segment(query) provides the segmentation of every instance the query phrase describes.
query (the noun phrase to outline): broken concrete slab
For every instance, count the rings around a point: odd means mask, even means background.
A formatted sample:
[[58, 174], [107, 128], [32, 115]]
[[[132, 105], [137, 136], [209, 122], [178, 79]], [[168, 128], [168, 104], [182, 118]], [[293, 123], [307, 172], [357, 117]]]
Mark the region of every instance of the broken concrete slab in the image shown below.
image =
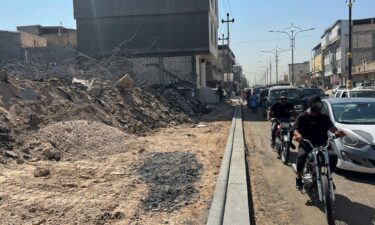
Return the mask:
[[127, 74], [125, 75], [117, 82], [116, 81], [115, 87], [116, 87], [123, 90], [131, 89], [132, 88], [134, 84], [134, 80], [132, 79], [130, 75]]
[[22, 90], [17, 93], [16, 96], [21, 99], [31, 101], [37, 101], [38, 99], [38, 94], [31, 88], [26, 88]]
[[12, 151], [6, 151], [5, 154], [10, 157], [14, 158], [18, 158], [18, 154]]

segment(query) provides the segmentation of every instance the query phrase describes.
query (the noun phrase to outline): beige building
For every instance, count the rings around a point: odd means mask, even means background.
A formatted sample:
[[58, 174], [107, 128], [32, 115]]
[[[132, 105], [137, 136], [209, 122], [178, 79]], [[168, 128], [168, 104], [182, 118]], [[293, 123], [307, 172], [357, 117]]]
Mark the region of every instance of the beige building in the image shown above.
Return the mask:
[[27, 33], [45, 38], [47, 41], [47, 45], [50, 46], [77, 46], [77, 33], [75, 29], [72, 29], [66, 28], [62, 26], [46, 26], [36, 25], [32, 25], [30, 26], [18, 26], [17, 29], [18, 31]]

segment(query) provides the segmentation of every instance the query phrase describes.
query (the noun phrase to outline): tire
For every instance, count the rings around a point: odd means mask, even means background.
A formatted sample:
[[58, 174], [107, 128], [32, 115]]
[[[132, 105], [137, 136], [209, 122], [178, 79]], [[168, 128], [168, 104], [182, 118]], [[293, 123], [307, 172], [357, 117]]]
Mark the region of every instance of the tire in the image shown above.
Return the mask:
[[281, 159], [284, 165], [287, 165], [289, 161], [290, 150], [290, 146], [288, 142], [283, 141], [282, 149], [281, 154]]
[[325, 210], [326, 216], [327, 221], [328, 225], [335, 225], [335, 220], [333, 210], [333, 200], [332, 200], [328, 181], [327, 176], [323, 175], [321, 178], [323, 191], [323, 197]]

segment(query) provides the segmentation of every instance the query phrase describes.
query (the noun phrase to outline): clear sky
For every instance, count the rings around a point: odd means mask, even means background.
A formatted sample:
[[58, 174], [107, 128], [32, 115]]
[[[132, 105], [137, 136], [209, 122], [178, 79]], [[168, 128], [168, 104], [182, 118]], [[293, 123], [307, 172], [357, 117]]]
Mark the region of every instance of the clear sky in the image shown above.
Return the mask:
[[[231, 27], [231, 33], [232, 37], [231, 46], [236, 55], [238, 62], [244, 67], [244, 71], [252, 84], [254, 81], [254, 77], [257, 73], [258, 81], [266, 69], [261, 69], [266, 64], [258, 61], [268, 60], [273, 55], [261, 53], [261, 51], [274, 49], [277, 46], [284, 49], [289, 49], [289, 38], [284, 34], [269, 33], [268, 30], [282, 30], [287, 27], [293, 22], [295, 25], [305, 29], [310, 28], [316, 28], [316, 30], [304, 33], [297, 37], [295, 62], [302, 62], [311, 59], [311, 49], [320, 42], [320, 37], [325, 29], [331, 26], [336, 20], [348, 18], [348, 10], [345, 0], [219, 0], [220, 8], [220, 16], [224, 17], [228, 11], [234, 17], [236, 21]], [[0, 0], [0, 30], [16, 30], [16, 26], [37, 24], [46, 25], [59, 25], [61, 21], [65, 27], [75, 28], [75, 21], [73, 17], [73, 11], [72, 0]], [[375, 17], [375, 0], [356, 0], [353, 9], [353, 19], [363, 18]], [[279, 70], [281, 74], [287, 73], [287, 64], [291, 63], [291, 52], [285, 52], [281, 54]], [[226, 27], [221, 27], [219, 34], [226, 32]]]

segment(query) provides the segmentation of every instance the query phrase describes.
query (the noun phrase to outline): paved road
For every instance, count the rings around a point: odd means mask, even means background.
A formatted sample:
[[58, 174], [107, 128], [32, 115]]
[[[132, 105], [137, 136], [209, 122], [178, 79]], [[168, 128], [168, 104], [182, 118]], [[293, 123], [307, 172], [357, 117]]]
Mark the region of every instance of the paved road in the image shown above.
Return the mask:
[[[253, 203], [258, 204], [255, 209], [259, 208], [263, 211], [272, 210], [280, 210], [290, 218], [282, 224], [302, 224], [315, 225], [326, 224], [325, 219], [325, 215], [321, 208], [315, 203], [308, 202], [309, 197], [298, 192], [295, 188], [295, 176], [291, 166], [286, 166], [277, 158], [277, 154], [270, 149], [270, 122], [266, 122], [260, 114], [255, 114], [245, 109], [244, 112], [244, 119], [245, 137], [251, 156], [250, 164], [253, 163], [257, 164], [262, 172], [255, 173], [251, 179], [258, 179], [252, 183], [254, 191], [254, 201], [260, 201]], [[337, 189], [335, 208], [336, 212], [337, 224], [360, 225], [375, 225], [375, 176], [348, 172], [340, 171], [334, 175], [334, 179]], [[275, 203], [269, 201], [277, 201], [284, 202], [275, 209]], [[292, 159], [294, 162], [297, 152], [291, 152]], [[262, 221], [256, 225], [271, 223]], [[262, 201], [262, 198], [271, 198], [266, 201]], [[278, 224], [276, 217], [275, 220], [274, 224]], [[263, 183], [270, 183], [264, 187]], [[257, 169], [252, 168], [255, 172]], [[259, 217], [263, 217], [260, 213]]]

